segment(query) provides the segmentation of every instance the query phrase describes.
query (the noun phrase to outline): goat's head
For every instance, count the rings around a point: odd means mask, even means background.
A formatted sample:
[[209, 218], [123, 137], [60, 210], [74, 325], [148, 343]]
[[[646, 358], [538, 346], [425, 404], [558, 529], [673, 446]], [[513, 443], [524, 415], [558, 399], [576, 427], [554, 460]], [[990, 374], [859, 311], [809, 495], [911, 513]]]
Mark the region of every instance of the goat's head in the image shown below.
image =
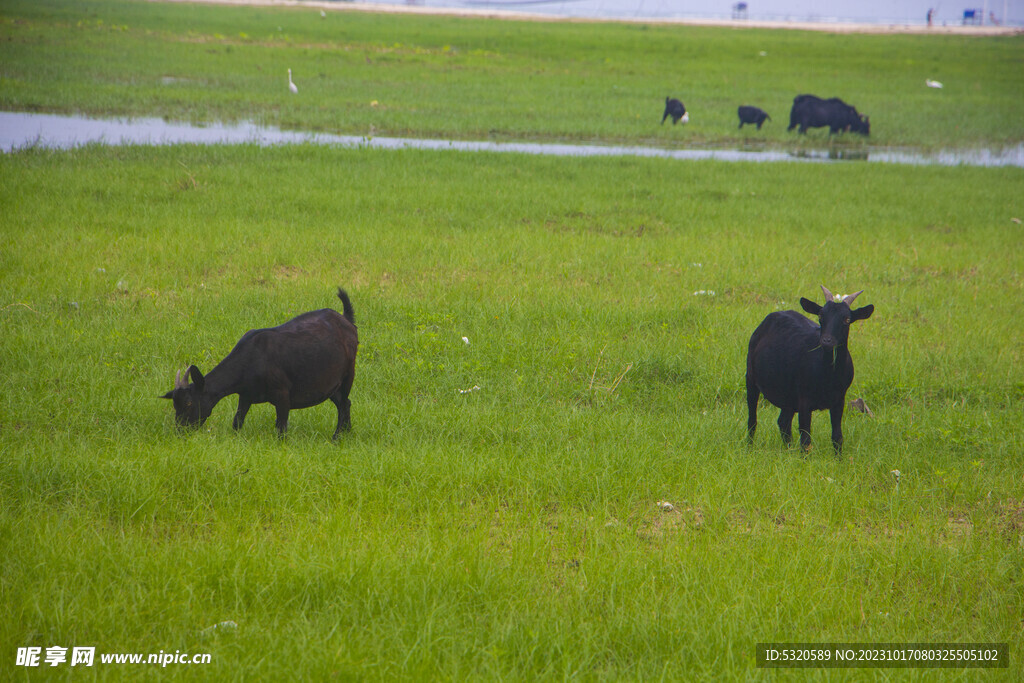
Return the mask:
[[[204, 394], [205, 378], [196, 366], [190, 365], [183, 375], [181, 371], [177, 373], [173, 390], [160, 397], [173, 401], [177, 423], [181, 426], [201, 426], [211, 414], [214, 403], [209, 395]], [[187, 382], [190, 377], [192, 382]]]
[[801, 298], [801, 305], [805, 311], [818, 316], [820, 327], [820, 342], [822, 347], [829, 350], [839, 347], [846, 347], [849, 333], [849, 327], [852, 322], [869, 318], [873, 314], [874, 306], [870, 305], [856, 309], [851, 309], [851, 305], [863, 290], [850, 295], [833, 295], [827, 288], [821, 286], [826, 302], [823, 306], [805, 298]]

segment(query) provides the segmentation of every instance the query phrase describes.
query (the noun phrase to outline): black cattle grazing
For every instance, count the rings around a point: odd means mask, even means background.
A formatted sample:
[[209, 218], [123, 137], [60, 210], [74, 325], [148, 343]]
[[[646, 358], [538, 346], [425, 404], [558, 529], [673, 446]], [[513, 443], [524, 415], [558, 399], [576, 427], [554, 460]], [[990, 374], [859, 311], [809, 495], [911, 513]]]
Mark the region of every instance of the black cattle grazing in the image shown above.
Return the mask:
[[277, 327], [247, 331], [226, 358], [204, 376], [194, 364], [186, 370], [184, 378], [179, 370], [173, 390], [162, 396], [173, 401], [177, 422], [184, 427], [202, 425], [222, 398], [232, 394], [239, 394], [238, 407], [233, 422], [234, 429], [241, 429], [250, 405], [270, 402], [277, 411], [276, 427], [281, 436], [286, 432], [289, 410], [311, 407], [330, 399], [337, 407], [338, 421], [334, 436], [350, 428], [350, 402], [348, 397], [353, 383], [358, 342], [353, 307], [345, 291], [339, 288], [338, 296], [344, 306], [342, 315], [332, 309], [322, 309], [302, 314]]
[[795, 310], [770, 313], [752, 334], [748, 347], [746, 381], [748, 409], [748, 440], [753, 440], [757, 422], [757, 406], [760, 393], [781, 410], [778, 423], [784, 442], [790, 443], [793, 416], [797, 413], [801, 447], [806, 451], [811, 445], [810, 431], [812, 410], [830, 410], [833, 446], [838, 454], [841, 450], [843, 441], [841, 425], [846, 393], [854, 377], [854, 365], [848, 349], [849, 326], [852, 322], [869, 318], [874, 310], [873, 304], [851, 311], [851, 305], [861, 292], [846, 296], [834, 296], [822, 285], [826, 300], [824, 307], [803, 297], [800, 302], [804, 310], [819, 317], [820, 327]]
[[683, 103], [677, 99], [666, 97], [665, 108], [662, 121], [662, 125], [670, 115], [675, 125], [681, 121], [685, 124], [689, 121], [689, 116]]
[[757, 129], [760, 130], [763, 123], [767, 120], [771, 120], [770, 116], [760, 108], [752, 106], [740, 106], [738, 109], [738, 115], [740, 122], [739, 127], [741, 130], [744, 124], [756, 124]]
[[870, 118], [860, 115], [855, 108], [838, 98], [822, 99], [813, 95], [803, 94], [794, 98], [790, 116], [790, 124], [786, 131], [792, 131], [794, 127], [799, 127], [799, 133], [806, 133], [808, 128], [829, 127], [830, 134], [852, 131], [867, 136], [870, 131]]

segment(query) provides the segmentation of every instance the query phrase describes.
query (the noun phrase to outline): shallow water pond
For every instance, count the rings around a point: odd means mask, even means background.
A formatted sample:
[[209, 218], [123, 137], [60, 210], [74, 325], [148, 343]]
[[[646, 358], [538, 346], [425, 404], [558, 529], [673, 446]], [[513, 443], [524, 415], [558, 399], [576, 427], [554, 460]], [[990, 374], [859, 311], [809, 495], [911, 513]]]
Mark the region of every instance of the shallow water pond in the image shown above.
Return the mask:
[[773, 162], [847, 162], [851, 161], [919, 165], [1010, 167], [1024, 167], [1024, 145], [998, 150], [976, 149], [923, 152], [882, 148], [833, 148], [826, 150], [662, 149], [653, 147], [585, 145], [350, 136], [290, 131], [250, 123], [196, 125], [153, 118], [130, 118], [102, 119], [44, 114], [0, 112], [0, 151], [7, 153], [30, 147], [68, 149], [88, 144], [127, 145], [218, 144], [255, 144], [264, 146], [305, 143], [381, 149], [415, 149], [534, 154], [560, 156], [629, 156], [697, 160]]

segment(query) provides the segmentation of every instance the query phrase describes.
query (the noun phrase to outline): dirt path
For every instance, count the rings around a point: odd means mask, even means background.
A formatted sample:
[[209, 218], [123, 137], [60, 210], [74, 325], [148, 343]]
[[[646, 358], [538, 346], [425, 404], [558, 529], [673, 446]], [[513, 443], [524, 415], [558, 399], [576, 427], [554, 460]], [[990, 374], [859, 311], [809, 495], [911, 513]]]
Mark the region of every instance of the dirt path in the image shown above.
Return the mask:
[[1024, 34], [1024, 28], [1013, 26], [963, 26], [957, 25], [928, 27], [924, 25], [848, 23], [799, 22], [710, 19], [679, 19], [629, 18], [600, 19], [574, 18], [490, 9], [427, 7], [416, 5], [393, 5], [352, 2], [328, 2], [313, 0], [153, 0], [167, 2], [184, 2], [237, 5], [299, 7], [328, 12], [347, 12], [351, 11], [384, 13], [442, 15], [538, 21], [597, 22], [607, 21], [654, 24], [677, 24], [684, 25], [819, 31], [836, 33], [911, 34], [950, 34], [988, 36]]

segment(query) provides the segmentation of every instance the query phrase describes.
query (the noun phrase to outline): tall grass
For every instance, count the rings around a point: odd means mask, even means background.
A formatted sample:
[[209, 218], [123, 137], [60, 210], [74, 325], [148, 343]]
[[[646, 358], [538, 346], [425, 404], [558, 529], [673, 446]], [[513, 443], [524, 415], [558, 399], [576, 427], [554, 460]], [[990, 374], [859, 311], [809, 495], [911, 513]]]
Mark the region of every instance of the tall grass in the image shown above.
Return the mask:
[[[754, 667], [754, 644], [763, 641], [1009, 641], [1013, 667], [995, 677], [1019, 678], [1022, 556], [1022, 324], [1012, 307], [1021, 294], [1021, 171], [996, 169], [691, 163], [644, 159], [563, 159], [415, 151], [183, 146], [23, 152], [1, 157], [0, 372], [0, 511], [3, 672], [39, 674], [12, 666], [17, 646], [95, 646], [104, 652], [211, 652], [212, 665], [161, 669], [160, 677], [438, 679], [768, 678]], [[248, 328], [277, 324], [302, 311], [334, 305], [337, 284], [351, 293], [361, 331], [350, 433], [334, 444], [331, 405], [293, 412], [286, 440], [275, 437], [271, 408], [256, 405], [241, 433], [231, 431], [232, 399], [227, 399], [199, 432], [179, 433], [162, 394], [188, 362], [209, 370]], [[755, 445], [744, 446], [743, 358], [747, 337], [765, 314], [817, 295], [819, 283], [844, 292], [862, 288], [877, 312], [850, 334], [857, 375], [850, 397], [863, 396], [876, 416], [847, 413], [844, 457], [831, 453], [825, 416], [815, 417], [811, 455], [783, 448], [767, 405]], [[98, 676], [138, 675], [138, 668], [106, 666]], [[908, 670], [909, 679], [928, 680], [934, 671]], [[209, 629], [229, 619], [238, 629]]]

